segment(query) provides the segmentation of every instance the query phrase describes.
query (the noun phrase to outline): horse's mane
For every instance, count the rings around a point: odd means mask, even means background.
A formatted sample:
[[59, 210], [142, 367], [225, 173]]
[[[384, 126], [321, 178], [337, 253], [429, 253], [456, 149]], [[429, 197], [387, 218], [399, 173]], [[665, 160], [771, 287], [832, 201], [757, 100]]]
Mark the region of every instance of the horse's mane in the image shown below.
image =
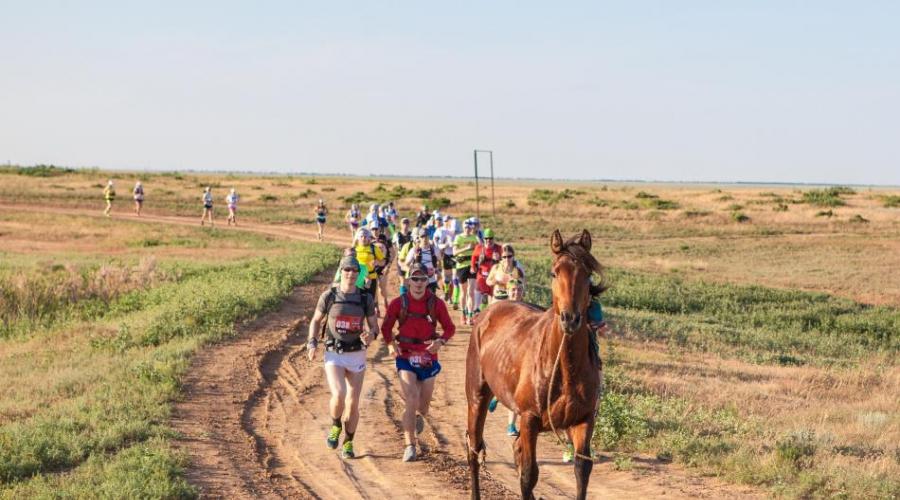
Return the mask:
[[558, 255], [566, 255], [585, 266], [588, 270], [601, 276], [601, 281], [597, 284], [591, 284], [589, 293], [593, 296], [599, 295], [608, 288], [605, 283], [605, 278], [603, 274], [603, 267], [595, 257], [579, 243], [580, 239], [580, 235], [571, 237], [563, 244], [562, 249]]

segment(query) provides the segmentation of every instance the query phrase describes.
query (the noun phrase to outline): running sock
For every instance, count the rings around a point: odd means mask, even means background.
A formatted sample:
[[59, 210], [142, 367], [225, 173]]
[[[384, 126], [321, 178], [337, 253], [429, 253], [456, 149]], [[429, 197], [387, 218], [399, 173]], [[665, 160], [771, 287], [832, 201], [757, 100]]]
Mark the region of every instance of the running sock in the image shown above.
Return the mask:
[[333, 418], [332, 421], [333, 426], [340, 428], [338, 429], [342, 428], [342, 423], [340, 419], [341, 418]]
[[355, 432], [353, 433], [346, 432], [344, 442], [352, 442], [354, 438]]

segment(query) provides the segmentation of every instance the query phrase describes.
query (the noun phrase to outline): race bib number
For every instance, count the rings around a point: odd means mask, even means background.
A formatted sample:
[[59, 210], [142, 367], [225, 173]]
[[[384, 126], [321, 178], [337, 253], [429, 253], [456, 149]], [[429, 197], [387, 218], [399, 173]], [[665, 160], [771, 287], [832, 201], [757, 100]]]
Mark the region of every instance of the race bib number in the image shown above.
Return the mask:
[[409, 361], [412, 366], [416, 368], [427, 368], [432, 366], [432, 362], [433, 360], [431, 356], [426, 350], [422, 352], [417, 352], [410, 355]]
[[357, 316], [337, 315], [334, 322], [335, 331], [340, 334], [353, 334], [362, 332], [363, 326], [362, 322], [364, 318]]

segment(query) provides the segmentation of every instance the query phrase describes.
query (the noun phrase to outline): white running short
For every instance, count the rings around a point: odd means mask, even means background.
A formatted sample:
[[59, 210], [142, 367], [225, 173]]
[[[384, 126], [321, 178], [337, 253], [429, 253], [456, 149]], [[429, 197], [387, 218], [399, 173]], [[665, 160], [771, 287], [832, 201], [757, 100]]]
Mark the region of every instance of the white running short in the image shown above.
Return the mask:
[[338, 353], [331, 351], [326, 351], [324, 354], [325, 365], [334, 365], [355, 373], [358, 373], [366, 369], [366, 350], [364, 349], [358, 351], [345, 353]]

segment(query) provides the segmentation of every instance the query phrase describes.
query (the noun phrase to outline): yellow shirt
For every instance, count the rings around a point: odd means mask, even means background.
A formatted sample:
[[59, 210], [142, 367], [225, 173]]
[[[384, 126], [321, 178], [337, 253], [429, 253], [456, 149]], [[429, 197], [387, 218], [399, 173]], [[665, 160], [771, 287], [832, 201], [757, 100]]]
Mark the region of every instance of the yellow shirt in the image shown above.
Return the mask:
[[373, 281], [377, 280], [377, 275], [374, 271], [375, 265], [375, 261], [384, 260], [385, 257], [383, 252], [379, 246], [374, 244], [369, 245], [356, 245], [356, 257], [360, 264], [365, 265], [369, 271], [367, 278]]

